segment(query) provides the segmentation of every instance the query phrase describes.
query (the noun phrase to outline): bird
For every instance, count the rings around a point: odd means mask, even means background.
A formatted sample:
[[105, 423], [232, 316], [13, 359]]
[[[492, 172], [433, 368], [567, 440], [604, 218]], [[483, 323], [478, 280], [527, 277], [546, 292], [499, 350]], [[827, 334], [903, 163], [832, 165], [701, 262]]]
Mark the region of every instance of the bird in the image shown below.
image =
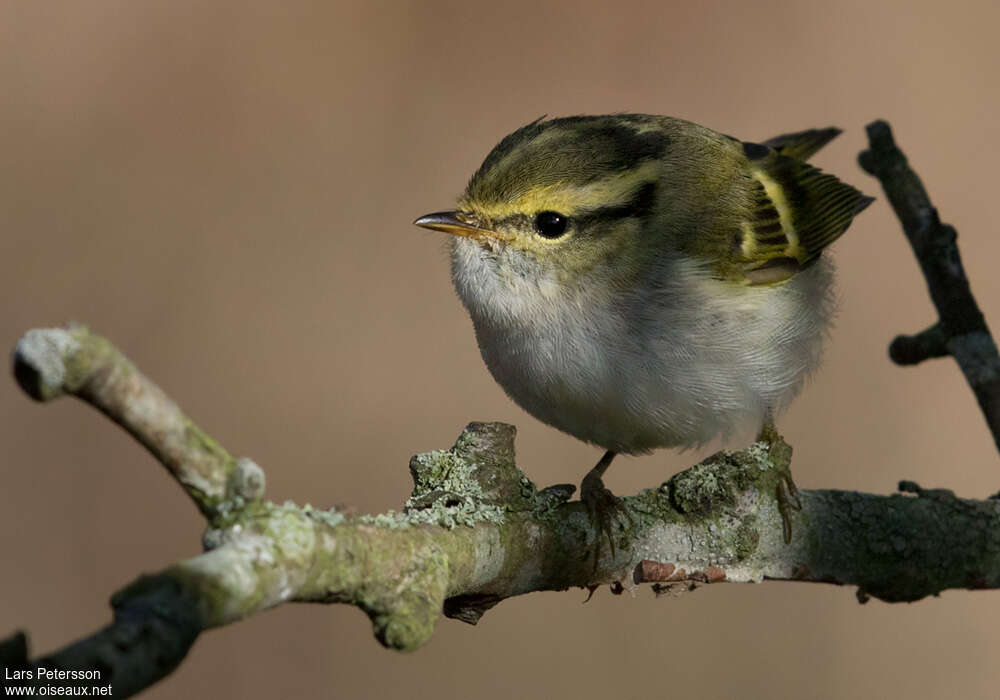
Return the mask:
[[[842, 131], [834, 127], [794, 132], [759, 142], [741, 140], [682, 119], [648, 114], [607, 114], [535, 119], [501, 139], [473, 174], [455, 208], [416, 218], [416, 226], [451, 234], [451, 279], [471, 319], [481, 355], [494, 379], [517, 405], [544, 423], [606, 451], [582, 480], [580, 497], [595, 525], [608, 536], [614, 557], [613, 524], [626, 525], [627, 511], [602, 480], [616, 454], [646, 454], [657, 448], [695, 448], [751, 428], [767, 430], [819, 364], [835, 308], [832, 265], [825, 251], [874, 199], [805, 162]], [[790, 537], [789, 514], [782, 508], [786, 542]]]

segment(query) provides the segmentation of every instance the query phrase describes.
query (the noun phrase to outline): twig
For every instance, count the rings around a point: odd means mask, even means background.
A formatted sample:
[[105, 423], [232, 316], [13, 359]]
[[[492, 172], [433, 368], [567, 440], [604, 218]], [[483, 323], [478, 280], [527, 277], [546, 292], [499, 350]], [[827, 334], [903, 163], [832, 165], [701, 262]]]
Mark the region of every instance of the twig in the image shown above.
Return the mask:
[[867, 126], [870, 148], [859, 155], [861, 168], [879, 179], [918, 260], [939, 317], [937, 322], [918, 334], [897, 336], [890, 345], [890, 357], [899, 365], [917, 364], [927, 359], [949, 355], [955, 359], [974, 393], [998, 448], [1000, 448], [1000, 354], [972, 292], [962, 264], [957, 244], [957, 232], [953, 227], [941, 222], [918, 176], [909, 166], [905, 156], [895, 144], [889, 124], [877, 120]]
[[31, 330], [19, 340], [13, 352], [13, 372], [20, 386], [31, 397], [39, 401], [47, 401], [65, 394], [73, 395], [92, 405], [135, 437], [180, 483], [204, 515], [214, 517], [237, 497], [249, 500], [261, 498], [264, 488], [264, 471], [248, 460], [236, 460], [210, 436], [193, 423], [165, 393], [136, 369], [130, 361], [105, 339], [81, 325], [73, 324], [65, 328]]

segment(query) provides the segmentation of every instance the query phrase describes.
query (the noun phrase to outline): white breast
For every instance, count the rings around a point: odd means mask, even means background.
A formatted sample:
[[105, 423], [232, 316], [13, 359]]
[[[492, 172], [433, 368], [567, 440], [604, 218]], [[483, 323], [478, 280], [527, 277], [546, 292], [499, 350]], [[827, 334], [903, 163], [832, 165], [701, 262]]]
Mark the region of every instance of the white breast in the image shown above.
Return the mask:
[[796, 395], [808, 373], [818, 365], [824, 334], [832, 315], [832, 267], [823, 259], [780, 287], [746, 287], [711, 279], [685, 260], [665, 258], [655, 272], [655, 290], [609, 296], [602, 285], [583, 283], [570, 290], [511, 249], [489, 250], [464, 238], [455, 242], [452, 259], [454, 284], [472, 318], [482, 356], [495, 379], [517, 404], [540, 420], [585, 441], [619, 452], [644, 452], [658, 447], [699, 445], [742, 429], [759, 427], [767, 411], [779, 411]]

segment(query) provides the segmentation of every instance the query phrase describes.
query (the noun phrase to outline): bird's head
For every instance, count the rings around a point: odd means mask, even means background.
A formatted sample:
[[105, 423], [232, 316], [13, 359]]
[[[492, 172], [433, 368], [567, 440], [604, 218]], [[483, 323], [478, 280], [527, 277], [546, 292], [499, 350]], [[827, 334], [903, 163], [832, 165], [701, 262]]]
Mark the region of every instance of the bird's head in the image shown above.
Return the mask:
[[506, 136], [490, 153], [471, 179], [455, 210], [432, 213], [416, 220], [415, 225], [456, 235], [456, 246], [478, 246], [487, 254], [516, 259], [522, 265], [535, 266], [565, 283], [604, 263], [619, 261], [623, 264], [631, 257], [622, 253], [635, 248], [648, 221], [655, 215], [662, 163], [669, 141], [657, 118], [643, 115], [611, 115], [537, 120]]

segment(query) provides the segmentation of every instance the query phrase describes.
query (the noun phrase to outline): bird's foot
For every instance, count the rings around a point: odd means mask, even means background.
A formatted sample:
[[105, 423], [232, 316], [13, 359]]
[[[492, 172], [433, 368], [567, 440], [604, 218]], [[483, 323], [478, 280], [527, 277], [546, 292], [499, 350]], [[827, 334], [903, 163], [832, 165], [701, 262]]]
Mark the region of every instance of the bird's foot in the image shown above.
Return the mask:
[[[782, 518], [783, 538], [786, 544], [791, 543], [793, 512], [802, 510], [802, 505], [798, 490], [793, 480], [790, 468], [791, 449], [782, 439], [771, 420], [766, 420], [758, 438], [758, 442], [766, 442], [771, 448], [772, 462], [781, 473], [776, 488], [776, 497], [778, 508]], [[781, 456], [783, 457], [776, 460], [775, 448], [787, 450], [787, 454]]]
[[595, 573], [600, 562], [603, 546], [603, 537], [607, 537], [612, 559], [616, 557], [615, 538], [615, 528], [627, 533], [635, 524], [623, 501], [606, 488], [601, 477], [603, 470], [600, 465], [589, 472], [581, 484], [581, 500], [586, 508], [591, 522], [598, 533], [593, 552]]
[[776, 495], [779, 511], [782, 517], [783, 537], [786, 544], [791, 543], [792, 533], [792, 523], [793, 511], [802, 511], [802, 505], [797, 488], [793, 480], [790, 469], [786, 467], [776, 487]]

